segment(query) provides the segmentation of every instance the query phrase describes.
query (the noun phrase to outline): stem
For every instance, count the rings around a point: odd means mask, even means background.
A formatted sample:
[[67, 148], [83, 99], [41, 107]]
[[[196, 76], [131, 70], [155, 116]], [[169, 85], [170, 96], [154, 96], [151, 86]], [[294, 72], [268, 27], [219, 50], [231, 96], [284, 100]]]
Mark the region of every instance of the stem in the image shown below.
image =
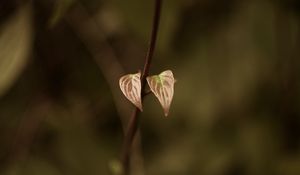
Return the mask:
[[[141, 79], [141, 92], [145, 93], [144, 92], [146, 83], [146, 77], [147, 77], [149, 73], [150, 67], [154, 52], [156, 44], [158, 29], [159, 25], [161, 8], [162, 2], [164, 0], [155, 0], [155, 10], [153, 20], [152, 30], [150, 42], [148, 50], [146, 57]], [[130, 119], [126, 133], [125, 138], [123, 145], [121, 158], [121, 162], [123, 167], [124, 172], [122, 172], [126, 175], [130, 173], [129, 163], [130, 161], [130, 154], [132, 143], [136, 134], [136, 133], [138, 126], [139, 114], [140, 112], [138, 108], [135, 108]], [[143, 96], [142, 94], [142, 102], [143, 100], [144, 94]]]

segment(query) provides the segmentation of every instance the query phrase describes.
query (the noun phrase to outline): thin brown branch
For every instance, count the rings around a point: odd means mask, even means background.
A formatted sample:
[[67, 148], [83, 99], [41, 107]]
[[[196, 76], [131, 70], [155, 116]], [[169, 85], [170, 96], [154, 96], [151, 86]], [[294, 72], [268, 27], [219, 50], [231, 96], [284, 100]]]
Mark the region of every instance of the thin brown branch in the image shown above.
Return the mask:
[[[145, 62], [141, 79], [142, 87], [142, 91], [143, 93], [145, 88], [146, 82], [146, 77], [147, 77], [149, 73], [150, 67], [154, 52], [156, 44], [158, 29], [159, 25], [162, 0], [156, 0], [155, 3], [154, 15], [153, 20], [152, 30], [150, 42], [147, 54], [145, 60]], [[131, 147], [138, 128], [139, 118], [139, 114], [140, 112], [138, 108], [135, 108], [130, 119], [125, 137], [121, 158], [124, 174], [126, 175], [130, 173], [129, 167]], [[143, 97], [142, 95], [142, 99], [143, 101]]]
[[[120, 77], [124, 74], [124, 70], [118, 60], [114, 50], [106, 40], [107, 36], [103, 30], [101, 30], [101, 26], [94, 17], [87, 10], [82, 4], [78, 3], [65, 17], [66, 21], [74, 32], [85, 46], [88, 51], [91, 55], [102, 72], [107, 82], [111, 89], [118, 113], [121, 119], [124, 132], [124, 135], [126, 135], [126, 128], [130, 111], [128, 110], [127, 101], [119, 100], [122, 95], [119, 89], [117, 82]], [[133, 152], [132, 151], [132, 156], [138, 159], [138, 163], [134, 162], [136, 166], [132, 167], [135, 171], [143, 172], [142, 168], [143, 164], [141, 153], [140, 134], [139, 129], [136, 132], [136, 138], [133, 144], [135, 148]], [[137, 165], [140, 168], [136, 168]]]

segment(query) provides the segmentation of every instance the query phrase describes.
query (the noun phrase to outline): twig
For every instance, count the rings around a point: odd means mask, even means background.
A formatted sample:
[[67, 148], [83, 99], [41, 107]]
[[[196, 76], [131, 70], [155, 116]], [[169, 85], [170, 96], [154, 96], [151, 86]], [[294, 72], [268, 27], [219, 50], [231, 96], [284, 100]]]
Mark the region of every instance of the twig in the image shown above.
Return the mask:
[[[147, 77], [149, 73], [150, 67], [154, 52], [156, 43], [159, 24], [160, 18], [160, 14], [162, 2], [162, 0], [156, 0], [155, 3], [155, 10], [153, 20], [152, 30], [150, 42], [147, 54], [145, 60], [145, 62], [141, 79], [142, 91], [143, 93], [145, 88], [146, 82], [146, 77]], [[125, 175], [129, 174], [130, 170], [129, 171], [130, 154], [132, 143], [136, 134], [138, 127], [139, 114], [140, 112], [138, 108], [135, 108], [130, 119], [125, 137], [121, 158], [123, 169]], [[142, 99], [143, 101], [143, 96]]]
[[[124, 74], [124, 71], [115, 54], [115, 52], [111, 46], [107, 41], [107, 37], [105, 33], [101, 28], [101, 26], [94, 17], [88, 11], [81, 3], [77, 3], [68, 14], [65, 15], [65, 19], [69, 26], [74, 32], [89, 52], [97, 65], [102, 72], [107, 82], [111, 89], [112, 93], [122, 124], [125, 136], [127, 123], [129, 121], [128, 116], [130, 114], [130, 110], [128, 110], [127, 101], [121, 101], [120, 98], [122, 94], [119, 90], [117, 83], [116, 83], [120, 76]], [[131, 146], [135, 148], [131, 155], [137, 159], [134, 163], [135, 166], [130, 168], [143, 175], [143, 159], [141, 155], [141, 138], [139, 130], [136, 130], [136, 136], [135, 141]]]

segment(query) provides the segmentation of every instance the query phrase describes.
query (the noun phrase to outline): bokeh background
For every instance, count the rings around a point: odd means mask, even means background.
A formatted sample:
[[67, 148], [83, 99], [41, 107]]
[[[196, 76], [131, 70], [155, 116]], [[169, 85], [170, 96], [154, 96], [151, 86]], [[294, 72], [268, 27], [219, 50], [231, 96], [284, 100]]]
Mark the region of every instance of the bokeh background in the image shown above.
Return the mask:
[[[132, 169], [132, 175], [300, 175], [300, 7], [298, 0], [165, 0], [163, 4], [161, 24], [158, 39], [158, 43], [150, 73], [157, 74], [166, 69], [172, 69], [176, 78], [175, 93], [169, 117], [164, 117], [162, 109], [153, 95], [147, 96], [144, 102], [144, 111], [141, 115], [139, 137], [134, 147], [134, 155]], [[123, 129], [134, 108], [121, 93], [118, 86], [118, 78], [127, 73], [134, 73], [142, 68], [148, 45], [151, 28], [154, 0], [1, 0], [0, 5], [0, 175], [99, 175], [112, 174], [117, 168], [116, 161], [119, 157], [123, 139]]]

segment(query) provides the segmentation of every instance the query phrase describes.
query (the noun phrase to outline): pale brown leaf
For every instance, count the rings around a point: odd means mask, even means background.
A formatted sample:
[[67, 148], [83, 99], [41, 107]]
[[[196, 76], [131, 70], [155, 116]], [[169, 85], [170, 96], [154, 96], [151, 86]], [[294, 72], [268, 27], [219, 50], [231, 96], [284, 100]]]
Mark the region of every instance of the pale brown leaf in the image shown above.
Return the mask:
[[165, 117], [166, 116], [168, 116], [170, 106], [173, 98], [174, 90], [174, 86], [175, 80], [173, 76], [173, 74], [171, 70], [167, 70], [158, 75], [152, 76], [147, 77], [147, 81], [149, 86], [151, 90], [155, 95], [158, 99], [164, 110]]
[[141, 76], [141, 72], [134, 74], [129, 74], [121, 77], [119, 81], [120, 88], [123, 93], [129, 101], [130, 101], [137, 107], [142, 111], [141, 92], [141, 82], [140, 78]]
[[5, 23], [1, 24], [0, 29], [0, 88], [0, 97], [6, 93], [9, 89], [15, 82], [22, 73], [27, 64], [32, 47], [33, 36], [32, 13], [32, 7], [29, 3], [28, 5], [20, 6], [19, 8]]

